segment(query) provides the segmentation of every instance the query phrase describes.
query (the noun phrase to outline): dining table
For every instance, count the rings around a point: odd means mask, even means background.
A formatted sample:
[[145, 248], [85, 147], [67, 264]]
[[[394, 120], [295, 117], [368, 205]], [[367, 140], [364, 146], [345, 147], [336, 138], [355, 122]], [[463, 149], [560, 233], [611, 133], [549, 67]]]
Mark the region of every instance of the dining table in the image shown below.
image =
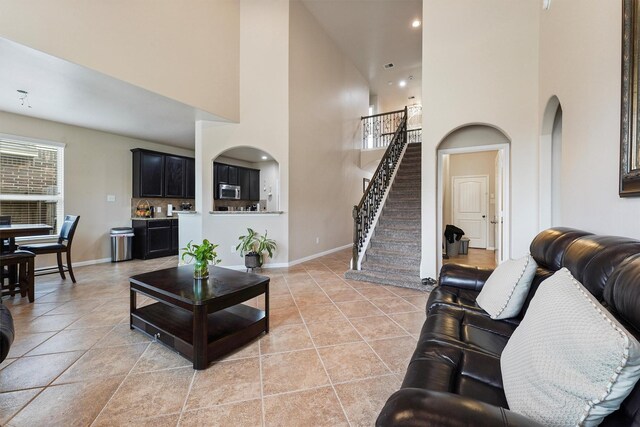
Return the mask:
[[[46, 224], [12, 224], [10, 225], [0, 225], [0, 240], [2, 243], [2, 251], [16, 251], [15, 238], [22, 237], [48, 235], [53, 228], [53, 227]], [[5, 240], [9, 241], [7, 246], [5, 249]]]

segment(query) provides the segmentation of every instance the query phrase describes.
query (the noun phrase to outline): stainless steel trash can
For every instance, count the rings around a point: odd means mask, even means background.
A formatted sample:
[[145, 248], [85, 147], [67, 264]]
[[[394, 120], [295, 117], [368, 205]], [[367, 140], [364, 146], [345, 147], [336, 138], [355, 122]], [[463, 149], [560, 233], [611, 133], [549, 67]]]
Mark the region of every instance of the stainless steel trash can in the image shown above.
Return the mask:
[[468, 252], [470, 239], [465, 237], [462, 237], [460, 241], [460, 245], [459, 254], [462, 255], [468, 255]]
[[116, 227], [111, 229], [110, 235], [111, 241], [111, 262], [117, 262], [124, 261], [132, 259], [132, 248], [134, 233], [132, 227]]
[[453, 243], [449, 243], [449, 242], [445, 240], [446, 242], [446, 248], [447, 254], [449, 257], [453, 257], [458, 256], [460, 247], [460, 241], [455, 239]]

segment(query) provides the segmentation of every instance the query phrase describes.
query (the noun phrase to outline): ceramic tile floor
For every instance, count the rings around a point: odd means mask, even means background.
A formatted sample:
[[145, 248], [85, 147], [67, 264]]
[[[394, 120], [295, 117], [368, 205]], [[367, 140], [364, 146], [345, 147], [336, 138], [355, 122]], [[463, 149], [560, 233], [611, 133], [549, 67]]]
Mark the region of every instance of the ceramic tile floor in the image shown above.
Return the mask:
[[[177, 426], [309, 426], [372, 425], [386, 399], [398, 389], [424, 319], [424, 309], [428, 294], [413, 290], [344, 280], [342, 274], [348, 267], [349, 251], [342, 251], [287, 269], [262, 271], [271, 277], [271, 331], [238, 351], [210, 365], [205, 371], [193, 371], [190, 362], [128, 326], [128, 276], [175, 265], [177, 257], [82, 267], [76, 269], [77, 285], [53, 275], [37, 278], [35, 304], [18, 297], [3, 300], [14, 316], [17, 336], [7, 359], [0, 366], [0, 425], [15, 426]], [[249, 304], [263, 306], [264, 300], [254, 299]], [[149, 303], [150, 299], [138, 298], [139, 305]]]

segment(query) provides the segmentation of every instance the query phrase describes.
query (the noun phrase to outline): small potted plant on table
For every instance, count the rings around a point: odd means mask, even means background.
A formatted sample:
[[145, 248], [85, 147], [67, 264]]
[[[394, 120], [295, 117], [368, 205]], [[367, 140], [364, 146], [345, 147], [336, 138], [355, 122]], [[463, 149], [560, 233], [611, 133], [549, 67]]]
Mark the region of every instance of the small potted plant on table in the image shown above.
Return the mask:
[[191, 240], [183, 249], [182, 258], [183, 262], [187, 256], [191, 257], [189, 261], [195, 260], [194, 267], [194, 279], [205, 279], [209, 277], [209, 272], [208, 268], [209, 264], [215, 265], [219, 263], [221, 260], [217, 258], [217, 252], [214, 251], [219, 245], [212, 244], [209, 240], [204, 239], [201, 245], [193, 244]]
[[273, 257], [273, 253], [277, 247], [275, 240], [268, 238], [266, 230], [263, 236], [261, 235], [249, 227], [247, 230], [247, 235], [241, 236], [239, 238], [240, 242], [235, 249], [240, 251], [240, 256], [245, 258], [245, 267], [248, 269], [252, 269], [263, 266], [263, 253], [266, 251], [270, 259]]

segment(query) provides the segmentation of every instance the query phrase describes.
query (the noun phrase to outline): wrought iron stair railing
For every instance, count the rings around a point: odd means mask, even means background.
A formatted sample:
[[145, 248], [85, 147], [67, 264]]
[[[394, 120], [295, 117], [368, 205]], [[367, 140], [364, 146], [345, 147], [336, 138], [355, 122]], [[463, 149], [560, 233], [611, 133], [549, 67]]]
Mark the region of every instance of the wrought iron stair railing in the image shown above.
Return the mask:
[[352, 269], [356, 270], [360, 270], [360, 256], [365, 247], [364, 247], [367, 236], [374, 225], [377, 212], [383, 202], [387, 190], [391, 182], [391, 179], [395, 170], [398, 165], [407, 141], [407, 107], [403, 110], [399, 110], [403, 113], [398, 123], [396, 128], [384, 154], [369, 184], [358, 205], [354, 206], [353, 210], [354, 228], [353, 238]]

